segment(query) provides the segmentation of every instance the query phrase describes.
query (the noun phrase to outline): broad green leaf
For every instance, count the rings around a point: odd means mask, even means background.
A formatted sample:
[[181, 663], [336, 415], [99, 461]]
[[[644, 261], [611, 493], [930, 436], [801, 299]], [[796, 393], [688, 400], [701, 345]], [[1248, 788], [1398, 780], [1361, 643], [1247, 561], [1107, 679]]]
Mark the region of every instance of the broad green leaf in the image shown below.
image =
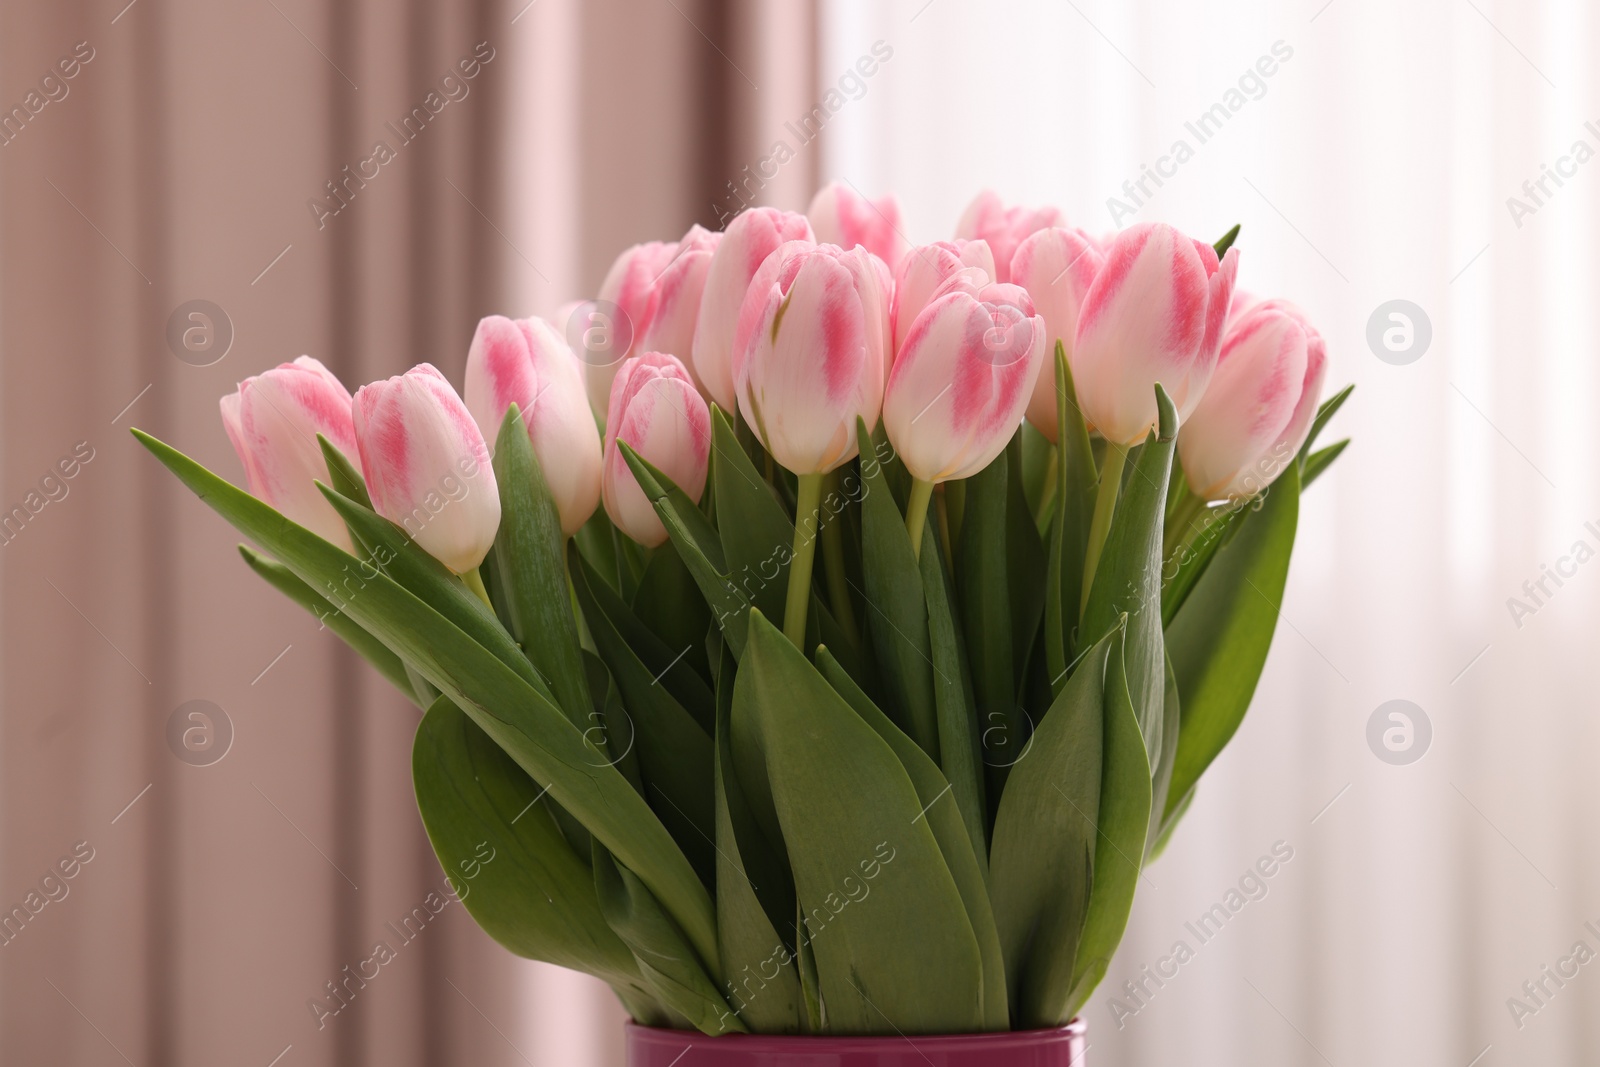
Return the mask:
[[709, 734], [650, 671], [623, 636], [613, 620], [628, 611], [578, 554], [573, 552], [573, 583], [597, 649], [617, 686], [630, 721], [640, 772], [651, 806], [708, 887], [714, 885], [715, 866], [712, 741]]
[[1188, 542], [1179, 546], [1163, 564], [1162, 614], [1164, 627], [1169, 625], [1220, 548], [1227, 543], [1237, 528], [1241, 512], [1247, 505], [1224, 504], [1213, 509], [1199, 520], [1200, 526]]
[[1045, 598], [1045, 590], [1039, 579], [1046, 570], [1045, 547], [1027, 499], [1027, 490], [1023, 480], [1023, 433], [1019, 430], [1007, 448], [1006, 542], [1007, 568], [1012, 618], [1010, 628], [1013, 675], [1020, 679], [1030, 658], [1035, 636], [1040, 628]]
[[1100, 801], [1104, 743], [1106, 663], [1114, 635], [1107, 635], [1088, 651], [1039, 724], [1023, 756], [1012, 769], [999, 804], [990, 859], [991, 893], [1013, 1001], [1015, 1025], [1020, 1028], [1058, 1026], [1073, 987], [1078, 947], [1088, 912]]
[[894, 1033], [973, 1032], [984, 1026], [982, 958], [961, 895], [923, 814], [921, 800], [895, 753], [823, 679], [801, 653], [757, 611], [751, 612], [746, 653], [740, 662], [731, 717], [733, 750], [748, 746], [761, 753], [798, 896], [806, 941], [814, 953], [818, 985], [829, 1033]]
[[966, 658], [956, 626], [941, 553], [930, 524], [924, 527], [924, 545], [919, 559], [926, 605], [934, 697], [937, 716], [939, 765], [952, 788], [953, 797], [970, 836], [980, 854], [987, 855], [987, 811], [983, 787], [983, 765], [980, 757], [978, 720], [972, 706], [969, 680], [966, 676]]
[[713, 449], [711, 469], [718, 514], [718, 528], [730, 576], [746, 599], [773, 619], [783, 615], [795, 526], [745, 452], [722, 411], [713, 412]]
[[1218, 552], [1167, 630], [1167, 645], [1178, 686], [1182, 712], [1180, 737], [1167, 803], [1169, 810], [1190, 791], [1201, 775], [1235, 733], [1248, 707], [1267, 657], [1281, 605], [1297, 525], [1300, 487], [1298, 466], [1291, 464], [1269, 488], [1259, 510], [1244, 512], [1236, 534]]
[[[1057, 343], [1055, 354], [1056, 395], [1058, 428], [1057, 506], [1048, 547], [1044, 614], [1045, 664], [1054, 692], [1062, 690], [1079, 636], [1077, 622], [1082, 596], [1082, 580], [1098, 480], [1098, 467], [1062, 343]], [[1100, 635], [1084, 633], [1083, 640], [1097, 640]]]
[[246, 563], [259, 575], [282, 593], [309, 611], [371, 664], [392, 684], [420, 707], [426, 708], [406, 671], [404, 663], [379, 641], [332, 605], [286, 567], [241, 544], [238, 548]]
[[1151, 819], [1147, 840], [1152, 852], [1160, 840], [1170, 783], [1181, 733], [1181, 706], [1177, 683], [1169, 656], [1164, 655], [1164, 675], [1162, 747], [1153, 765]]
[[712, 1035], [746, 1030], [701, 964], [680, 929], [641, 880], [596, 842], [592, 859], [596, 897], [606, 922], [632, 953], [645, 980], [661, 1003], [704, 1033]]
[[1056, 1020], [1057, 1026], [1075, 1015], [1104, 976], [1124, 932], [1131, 909], [1146, 844], [1152, 799], [1151, 769], [1129, 694], [1124, 659], [1127, 638], [1119, 636], [1113, 642], [1107, 658], [1104, 740], [1099, 811], [1088, 914], [1077, 951], [1072, 994]]
[[[624, 588], [621, 571], [623, 565], [618, 553], [617, 533], [603, 507], [598, 507], [588, 520], [571, 539], [573, 543], [609, 586], [621, 593]], [[623, 596], [632, 595], [630, 588]]]
[[559, 705], [576, 721], [587, 718], [591, 703], [580, 653], [579, 635], [568, 594], [560, 515], [516, 404], [506, 412], [496, 443], [493, 466], [501, 502], [501, 520], [493, 547], [494, 570], [516, 642], [549, 685]]
[[1340, 455], [1350, 443], [1350, 438], [1345, 438], [1311, 454], [1305, 459], [1302, 476], [1302, 490], [1307, 487], [1321, 475]]
[[[580, 599], [586, 618], [592, 617], [597, 608], [610, 623], [621, 643], [647, 669], [647, 676], [668, 692], [698, 723], [708, 738], [714, 725], [714, 694], [705, 681], [686, 661], [703, 641], [706, 630], [701, 630], [692, 644], [669, 645], [627, 606], [578, 553], [568, 553], [575, 589], [579, 572], [588, 577], [587, 603]], [[612, 657], [602, 649], [603, 656], [609, 662]], [[688, 594], [699, 599], [692, 590]]]
[[605, 749], [610, 760], [640, 795], [644, 795], [645, 788], [638, 760], [637, 729], [623, 704], [621, 694], [608, 669], [598, 655], [585, 648], [583, 653], [586, 675], [593, 705], [592, 717], [603, 736]]
[[[1008, 562], [1008, 499], [1010, 492], [1008, 470], [1010, 449], [1001, 453], [987, 468], [966, 480], [966, 510], [957, 552], [957, 573], [960, 583], [960, 604], [976, 704], [976, 724], [985, 743], [981, 748], [988, 773], [990, 805], [996, 804], [1005, 780], [1004, 769], [1013, 763], [1027, 733], [1016, 690], [1017, 677], [1012, 632], [1012, 572]], [[1040, 587], [1036, 572], [1030, 579], [1036, 588]]]
[[718, 532], [686, 495], [624, 442], [619, 442], [619, 448], [647, 499], [651, 500], [670, 538], [708, 605], [714, 618], [736, 656], [743, 653], [750, 602], [732, 582]]
[[944, 775], [921, 748], [888, 719], [825, 647], [817, 653], [817, 668], [833, 688], [892, 749], [911, 780], [924, 807], [924, 813], [962, 897], [983, 960], [985, 1030], [1009, 1029], [1006, 971], [990, 899], [984, 863], [958, 810], [942, 798], [951, 789]]
[[1322, 430], [1348, 399], [1355, 389], [1354, 384], [1349, 384], [1320, 405], [1299, 454], [1302, 464], [1313, 448]]
[[[631, 614], [654, 639], [652, 643], [670, 651], [667, 658], [654, 665], [664, 671], [663, 680], [686, 706], [697, 705], [692, 709], [709, 732], [713, 717], [713, 699], [710, 687], [711, 674], [706, 655], [704, 641], [712, 620], [704, 599], [673, 545], [669, 542], [653, 549], [631, 604]], [[652, 661], [641, 652], [641, 657], [649, 665]]]
[[1128, 466], [1131, 470], [1117, 505], [1083, 615], [1081, 637], [1086, 641], [1112, 630], [1120, 616], [1126, 615], [1125, 659], [1129, 693], [1149, 753], [1160, 753], [1163, 719], [1164, 662], [1161, 599], [1162, 544], [1167, 486], [1178, 427], [1177, 411], [1160, 385], [1155, 386], [1160, 423]]
[[[334, 603], [459, 706], [535, 780], [547, 784], [551, 796], [632, 870], [642, 878], [683, 927], [703, 960], [715, 962], [714, 908], [703, 885], [660, 821], [599, 749], [546, 695], [434, 608], [377, 569]], [[338, 592], [341, 576], [355, 574], [360, 562], [151, 436], [134, 431], [139, 441], [206, 503], [314, 588], [326, 586]]]
[[1149, 848], [1146, 864], [1152, 863], [1160, 857], [1169, 843], [1177, 826], [1189, 809], [1196, 793], [1197, 787], [1193, 787], [1166, 812], [1160, 831]]
[[417, 731], [412, 755], [413, 777], [418, 807], [433, 849], [468, 912], [487, 933], [512, 953], [593, 974], [628, 994], [630, 1005], [650, 1005], [654, 999], [629, 950], [611, 930], [600, 910], [587, 857], [577, 857], [557, 826], [539, 785], [447, 698], [440, 698], [427, 711]]
[[729, 734], [735, 675], [732, 652], [724, 649], [719, 671], [715, 770], [717, 821], [717, 895], [718, 941], [724, 971], [731, 986], [729, 1000], [747, 1026], [761, 1033], [793, 1033], [802, 1030], [804, 1009], [794, 948], [795, 895], [784, 862], [772, 849], [751, 816], [742, 783], [733, 770]]
[[[322, 485], [322, 493], [344, 520], [366, 553], [364, 559], [342, 566], [334, 583], [327, 586], [331, 601], [355, 603], [365, 595], [366, 588], [380, 573], [420, 599], [516, 673], [549, 700], [552, 696], [549, 686], [494, 614], [447, 568], [418, 545], [402, 527]], [[563, 708], [573, 722], [581, 721], [585, 708], [576, 712]]]
[[[1053, 519], [1058, 479], [1055, 446], [1030, 423], [1024, 420], [1018, 434], [1021, 443], [1020, 475], [1029, 512], [1036, 519], [1036, 532], [1042, 536], [1047, 534]], [[1053, 374], [1053, 358], [1048, 365], [1049, 373]]]
[[[868, 613], [863, 625], [871, 636], [891, 718], [935, 760], [939, 758], [939, 724], [934, 687], [934, 671], [928, 629], [928, 613], [920, 568], [906, 531], [904, 518], [888, 487], [882, 462], [864, 462], [862, 469], [863, 566]], [[876, 455], [864, 423], [858, 420], [858, 440], [863, 457]]]
[[366, 485], [360, 473], [347, 457], [322, 434], [318, 432], [317, 440], [330, 476], [329, 485], [338, 493], [370, 509], [372, 505]]

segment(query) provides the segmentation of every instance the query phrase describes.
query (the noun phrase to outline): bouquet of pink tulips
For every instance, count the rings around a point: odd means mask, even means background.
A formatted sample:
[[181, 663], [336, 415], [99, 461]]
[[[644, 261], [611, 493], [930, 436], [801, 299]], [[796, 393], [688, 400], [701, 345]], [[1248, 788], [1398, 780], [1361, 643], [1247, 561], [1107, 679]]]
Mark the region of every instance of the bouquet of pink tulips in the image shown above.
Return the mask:
[[952, 240], [906, 248], [893, 199], [872, 203], [835, 184], [803, 215], [751, 208], [725, 229], [627, 249], [567, 330], [536, 319], [484, 318], [467, 351], [463, 399], [430, 364], [350, 393], [309, 356], [248, 379], [222, 402], [223, 423], [245, 467], [246, 493], [144, 433], [141, 442], [260, 549], [240, 548], [251, 568], [320, 618], [425, 711], [413, 750], [417, 804], [441, 864], [453, 876], [485, 841], [495, 850], [461, 898], [479, 924], [510, 951], [599, 975], [641, 1023], [721, 1033], [964, 1033], [1057, 1026], [1072, 1018], [1104, 975], [1124, 930], [1141, 866], [1159, 852], [1248, 707], [1270, 646], [1294, 540], [1300, 495], [1347, 443], [1311, 448], [1348, 389], [1318, 407], [1326, 366], [1322, 338], [1293, 305], [1236, 294], [1237, 228], [1214, 246], [1153, 223], [1096, 240], [1058, 217], [978, 197]]

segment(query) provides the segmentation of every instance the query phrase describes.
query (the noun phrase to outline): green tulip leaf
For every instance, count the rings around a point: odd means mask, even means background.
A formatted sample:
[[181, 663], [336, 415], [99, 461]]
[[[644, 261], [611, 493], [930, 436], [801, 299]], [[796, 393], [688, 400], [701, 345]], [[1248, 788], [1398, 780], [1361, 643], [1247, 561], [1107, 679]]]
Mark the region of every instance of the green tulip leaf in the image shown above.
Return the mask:
[[921, 748], [888, 719], [825, 647], [817, 653], [817, 668], [833, 688], [892, 749], [911, 780], [924, 807], [925, 815], [961, 895], [983, 959], [985, 1030], [1009, 1029], [1006, 971], [980, 850], [976, 852], [973, 840], [960, 811], [942, 799], [951, 788], [946, 778]]
[[377, 639], [340, 611], [287, 568], [241, 543], [238, 548], [246, 563], [267, 582], [310, 612], [372, 665], [392, 684], [420, 707], [426, 708], [406, 671], [405, 664]]
[[956, 626], [942, 556], [935, 539], [931, 523], [923, 527], [924, 545], [919, 559], [926, 605], [935, 707], [937, 716], [939, 765], [952, 788], [953, 797], [972, 841], [981, 854], [987, 855], [987, 817], [979, 743], [979, 724], [974, 710], [964, 651]]
[[493, 465], [501, 502], [501, 519], [493, 549], [495, 575], [514, 639], [550, 687], [560, 705], [574, 721], [586, 726], [591, 704], [580, 649], [578, 629], [566, 587], [561, 519], [517, 406], [512, 404], [505, 415], [496, 444]]
[[805, 1009], [796, 960], [793, 920], [797, 903], [785, 860], [777, 855], [753, 819], [740, 777], [735, 773], [730, 741], [730, 722], [736, 675], [731, 651], [724, 650], [719, 671], [715, 768], [717, 833], [717, 907], [719, 950], [730, 986], [729, 1000], [746, 1025], [760, 1033], [793, 1033], [802, 1030]]
[[973, 1032], [985, 1025], [983, 960], [960, 892], [925, 817], [921, 800], [894, 751], [824, 680], [808, 660], [756, 610], [751, 612], [747, 645], [735, 685], [731, 722], [732, 748], [760, 752], [798, 897], [804, 937], [814, 956], [821, 1007], [830, 1033], [898, 1033]]
[[1054, 693], [1062, 691], [1078, 640], [1097, 640], [1100, 634], [1079, 633], [1078, 610], [1082, 602], [1082, 581], [1098, 481], [1098, 468], [1062, 343], [1057, 343], [1055, 353], [1056, 396], [1058, 428], [1057, 505], [1048, 548], [1044, 614], [1045, 665]]
[[[928, 627], [928, 612], [921, 570], [905, 528], [905, 520], [889, 488], [882, 463], [875, 459], [862, 461], [862, 554], [868, 615], [863, 623], [871, 638], [891, 718], [935, 760], [939, 759], [939, 722], [934, 685], [934, 670]], [[862, 457], [877, 456], [863, 421], [857, 420], [858, 440]], [[932, 540], [924, 539], [924, 555], [938, 556], [926, 548]]]
[[427, 711], [417, 731], [412, 757], [414, 784], [419, 810], [431, 844], [456, 893], [476, 922], [500, 944], [515, 954], [590, 973], [613, 985], [641, 1022], [664, 1019], [628, 948], [612, 931], [601, 914], [587, 857], [577, 856], [556, 823], [543, 789], [447, 698], [440, 698]]
[[664, 910], [645, 884], [631, 871], [620, 865], [596, 840], [592, 858], [594, 891], [607, 924], [630, 950], [645, 981], [661, 1003], [702, 1032], [711, 1035], [746, 1030], [699, 961], [680, 928]]
[[1128, 638], [1118, 635], [1107, 653], [1101, 790], [1088, 912], [1077, 950], [1072, 992], [1055, 1024], [1064, 1023], [1078, 1012], [1105, 974], [1127, 925], [1145, 851], [1152, 803], [1151, 768], [1128, 688], [1125, 660]]
[[616, 620], [626, 617], [637, 627], [626, 609], [577, 552], [572, 554], [572, 582], [596, 647], [618, 689], [631, 727], [630, 734], [647, 800], [708, 887], [714, 884], [715, 867], [712, 740], [709, 734], [652, 673], [623, 634]]
[[1302, 490], [1310, 486], [1342, 453], [1350, 443], [1350, 438], [1345, 438], [1307, 456], [1304, 463], [1302, 475]]
[[1258, 509], [1242, 513], [1238, 529], [1227, 545], [1220, 548], [1167, 630], [1167, 645], [1181, 700], [1181, 730], [1167, 802], [1169, 811], [1183, 799], [1236, 731], [1249, 705], [1267, 657], [1281, 606], [1297, 526], [1300, 488], [1298, 465], [1291, 464], [1268, 489]]
[[1115, 634], [1108, 634], [1086, 653], [1057, 696], [1009, 776], [997, 812], [990, 858], [991, 893], [1006, 965], [1016, 1024], [1021, 1028], [1059, 1026], [1074, 983], [1077, 954], [1089, 908], [1101, 795], [1106, 709], [1106, 662]]
[[[711, 899], [694, 870], [651, 809], [609, 761], [609, 757], [576, 727], [550, 698], [438, 610], [376, 568], [358, 587], [347, 587], [336, 605], [454, 702], [558, 802], [652, 889], [685, 931], [703, 961], [716, 961], [715, 919]], [[136, 438], [207, 504], [314, 588], [325, 587], [338, 591], [340, 578], [354, 573], [360, 562], [151, 436], [134, 430]]]
[[1132, 462], [1094, 578], [1083, 617], [1082, 632], [1084, 639], [1111, 631], [1120, 616], [1127, 615], [1125, 654], [1129, 694], [1149, 753], [1160, 753], [1163, 721], [1164, 664], [1160, 574], [1162, 565], [1165, 499], [1178, 427], [1176, 409], [1160, 385], [1155, 386], [1160, 421]]

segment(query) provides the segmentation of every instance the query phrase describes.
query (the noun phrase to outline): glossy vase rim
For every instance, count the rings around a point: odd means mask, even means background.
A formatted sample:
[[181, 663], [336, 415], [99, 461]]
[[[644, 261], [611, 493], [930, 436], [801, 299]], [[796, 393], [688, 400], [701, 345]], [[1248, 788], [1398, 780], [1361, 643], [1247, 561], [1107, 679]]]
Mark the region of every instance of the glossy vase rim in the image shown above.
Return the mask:
[[965, 1035], [814, 1036], [734, 1034], [712, 1037], [696, 1032], [645, 1027], [631, 1022], [626, 1025], [627, 1067], [931, 1067], [1084, 1067], [1085, 1024], [1081, 1017], [1061, 1028]]

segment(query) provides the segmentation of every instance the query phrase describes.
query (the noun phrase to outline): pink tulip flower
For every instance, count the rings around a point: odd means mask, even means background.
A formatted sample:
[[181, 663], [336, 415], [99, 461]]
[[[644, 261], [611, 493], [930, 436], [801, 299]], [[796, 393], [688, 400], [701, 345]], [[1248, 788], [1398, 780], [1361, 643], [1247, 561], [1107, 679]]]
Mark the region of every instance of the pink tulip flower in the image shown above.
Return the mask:
[[1233, 290], [1238, 258], [1237, 249], [1230, 249], [1220, 262], [1210, 245], [1190, 239], [1166, 224], [1140, 224], [1123, 231], [1106, 250], [1105, 262], [1082, 300], [1071, 367], [1080, 404], [1091, 427], [1115, 444], [1131, 445], [1141, 440], [1158, 419], [1153, 385], [1160, 383], [1172, 399], [1181, 420], [1186, 419], [1200, 401], [1214, 369]]
[[880, 412], [888, 362], [888, 295], [884, 290], [888, 268], [868, 251], [794, 241], [782, 245], [765, 260], [754, 277], [740, 312], [734, 343], [734, 378], [741, 413], [776, 461], [798, 475], [827, 473], [857, 455], [856, 418], [874, 428]]
[[322, 363], [309, 355], [243, 380], [220, 404], [224, 427], [244, 466], [248, 491], [296, 523], [349, 552], [354, 544], [342, 520], [313, 482], [329, 482], [328, 469], [316, 437], [320, 433], [361, 470], [353, 425], [350, 393]]
[[1061, 342], [1071, 367], [1080, 311], [1087, 292], [1105, 261], [1094, 240], [1080, 230], [1051, 226], [1034, 232], [1021, 242], [1011, 260], [1010, 275], [1012, 282], [1025, 288], [1046, 325], [1045, 367], [1038, 376], [1027, 410], [1028, 421], [1054, 444], [1058, 431], [1055, 383], [1055, 348]]
[[694, 225], [677, 244], [674, 255], [655, 279], [647, 319], [637, 330], [631, 353], [656, 352], [674, 355], [683, 364], [698, 388], [704, 393], [693, 366], [693, 345], [700, 307], [709, 269], [723, 235]]
[[360, 387], [354, 398], [354, 433], [375, 511], [403, 527], [416, 543], [458, 575], [476, 570], [491, 547], [501, 518], [501, 504], [488, 448], [468, 409], [442, 374], [425, 362], [401, 375]]
[[880, 258], [892, 269], [897, 265], [909, 245], [902, 235], [901, 211], [897, 198], [890, 194], [876, 201], [869, 200], [845, 182], [832, 182], [818, 191], [807, 210], [807, 217], [819, 243], [834, 244], [847, 250], [860, 246]]
[[957, 240], [936, 242], [911, 249], [901, 260], [895, 274], [892, 299], [892, 353], [897, 356], [914, 322], [939, 287], [952, 275], [961, 270], [975, 268], [982, 271], [984, 284], [996, 280], [996, 269], [993, 254], [984, 240]]
[[617, 442], [623, 441], [668, 477], [696, 503], [702, 497], [707, 473], [711, 435], [709, 409], [679, 358], [668, 354], [647, 352], [626, 361], [613, 382], [606, 422], [602, 492], [605, 509], [612, 522], [625, 534], [643, 546], [653, 547], [665, 541], [668, 535], [653, 506], [637, 482]]
[[1295, 457], [1306, 438], [1318, 406], [1327, 363], [1324, 341], [1299, 309], [1284, 300], [1259, 302], [1243, 317], [1231, 323], [1224, 338], [1217, 367], [1203, 398], [1179, 433], [1178, 447], [1186, 479], [1195, 495], [1204, 501], [1251, 496], [1266, 488]]
[[975, 284], [968, 276], [955, 275], [938, 290], [912, 326], [892, 370], [883, 402], [883, 420], [890, 441], [915, 479], [926, 484], [970, 477], [985, 468], [1007, 445], [1019, 425], [1045, 358], [1046, 323], [1023, 288], [1007, 284]]
[[636, 341], [648, 326], [653, 315], [658, 280], [671, 263], [678, 250], [677, 242], [653, 241], [632, 246], [618, 255], [602, 282], [596, 301], [589, 302], [569, 325], [569, 342], [582, 359], [587, 396], [597, 419], [605, 417], [612, 382], [620, 366], [636, 349]]
[[805, 216], [765, 206], [742, 211], [727, 227], [711, 259], [704, 285], [694, 331], [692, 366], [706, 394], [726, 412], [734, 412], [737, 402], [733, 378], [733, 341], [740, 309], [752, 278], [766, 257], [784, 242], [794, 240], [812, 241], [812, 230]]
[[955, 235], [959, 239], [983, 239], [990, 245], [998, 272], [996, 281], [1011, 282], [1010, 265], [1015, 252], [1025, 238], [1040, 229], [1065, 226], [1060, 209], [1049, 206], [1034, 208], [1019, 206], [1007, 207], [993, 190], [983, 190], [967, 207], [958, 224]]
[[559, 512], [564, 535], [571, 536], [586, 522], [599, 504], [602, 443], [585, 395], [580, 363], [559, 333], [541, 318], [515, 320], [493, 315], [480, 321], [469, 349], [465, 374], [464, 400], [492, 452], [509, 405], [517, 404], [544, 477]]

